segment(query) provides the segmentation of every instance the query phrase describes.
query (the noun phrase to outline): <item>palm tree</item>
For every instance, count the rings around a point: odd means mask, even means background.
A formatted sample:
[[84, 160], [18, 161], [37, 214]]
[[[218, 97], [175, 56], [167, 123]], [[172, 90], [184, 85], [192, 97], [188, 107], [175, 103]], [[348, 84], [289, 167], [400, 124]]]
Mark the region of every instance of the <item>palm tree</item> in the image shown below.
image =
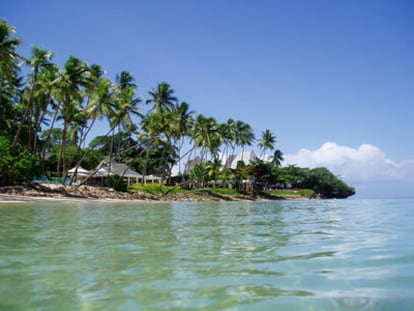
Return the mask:
[[132, 117], [135, 116], [141, 118], [144, 116], [140, 113], [140, 109], [137, 105], [142, 102], [141, 98], [136, 96], [137, 89], [137, 85], [134, 83], [135, 79], [130, 73], [126, 71], [122, 71], [120, 75], [117, 75], [115, 88], [113, 108], [113, 114], [110, 120], [111, 128], [119, 127], [126, 131], [130, 133], [136, 129], [136, 124]]
[[281, 150], [277, 149], [274, 153], [272, 157], [272, 162], [276, 167], [280, 167], [284, 159], [283, 154]]
[[[147, 131], [149, 138], [149, 143], [146, 148], [146, 157], [144, 167], [144, 176], [147, 172], [149, 157], [149, 150], [152, 146], [155, 140], [155, 137], [160, 140], [164, 140], [164, 144], [171, 146], [174, 151], [177, 150], [175, 145], [176, 141], [181, 134], [183, 124], [183, 120], [176, 120], [175, 117], [184, 117], [183, 115], [179, 116], [179, 112], [177, 111], [176, 106], [178, 99], [174, 95], [174, 91], [167, 82], [163, 82], [158, 84], [156, 88], [148, 92], [151, 98], [146, 101], [147, 104], [154, 104], [152, 111], [146, 117], [142, 128]], [[162, 155], [168, 162], [169, 158]], [[183, 109], [185, 114], [185, 105], [180, 109]], [[167, 163], [165, 163], [164, 167], [167, 167]], [[163, 148], [164, 152], [168, 149]], [[164, 172], [161, 177], [164, 178]]]
[[114, 91], [115, 87], [110, 80], [102, 77], [104, 73], [100, 65], [94, 64], [90, 68], [90, 83], [86, 89], [87, 103], [84, 109], [85, 111], [85, 120], [90, 122], [87, 127], [88, 129], [84, 136], [81, 140], [82, 144], [86, 140], [87, 136], [97, 120], [99, 120], [105, 117], [109, 120], [111, 119], [114, 113]]
[[38, 81], [39, 74], [44, 70], [49, 70], [52, 66], [51, 60], [54, 54], [50, 52], [35, 46], [32, 49], [32, 58], [27, 61], [27, 62], [31, 68], [31, 72], [29, 76], [29, 89], [27, 97], [25, 104], [23, 115], [14, 137], [11, 147], [11, 152], [13, 155], [17, 143], [21, 133], [21, 131], [27, 119], [29, 113], [32, 107], [34, 97], [36, 92], [39, 90]]
[[71, 124], [73, 116], [77, 114], [81, 108], [81, 105], [84, 94], [83, 90], [89, 86], [91, 82], [90, 77], [90, 70], [86, 63], [75, 57], [71, 56], [66, 63], [59, 81], [59, 88], [57, 96], [57, 100], [61, 102], [60, 112], [60, 117], [63, 121], [62, 142], [59, 154], [57, 171], [60, 172], [60, 167], [62, 163], [63, 181], [66, 177], [66, 161], [65, 157], [66, 147], [66, 138], [68, 133], [69, 127]]
[[262, 151], [261, 150], [260, 158], [264, 159], [263, 158], [267, 150], [272, 150], [274, 149], [274, 145], [276, 142], [276, 138], [273, 134], [269, 129], [267, 129], [263, 132], [262, 133], [262, 137], [258, 145]]
[[163, 82], [158, 84], [156, 89], [152, 89], [149, 93], [150, 94], [152, 98], [148, 99], [146, 102], [147, 104], [152, 103], [154, 103], [156, 111], [162, 113], [166, 111], [171, 111], [177, 101], [177, 98], [173, 95], [175, 90], [171, 89], [171, 88], [169, 84], [165, 82]]
[[189, 104], [185, 102], [180, 103], [182, 104], [174, 105], [172, 112], [172, 119], [175, 122], [171, 122], [172, 128], [172, 135], [174, 140], [174, 144], [178, 150], [179, 166], [179, 171], [181, 174], [181, 152], [185, 142], [185, 138], [190, 136], [195, 120], [194, 119], [194, 114], [195, 112], [189, 109]]
[[[90, 121], [87, 134], [94, 125], [96, 121], [101, 119], [105, 117], [110, 120], [114, 113], [114, 97], [113, 86], [110, 80], [105, 78], [99, 78], [94, 85], [93, 89], [89, 90], [89, 99], [88, 103], [85, 108], [85, 118]], [[86, 140], [86, 134], [83, 140]]]
[[6, 127], [11, 128], [11, 120], [14, 114], [12, 110], [12, 107], [10, 99], [15, 95], [17, 89], [20, 85], [20, 81], [19, 74], [20, 70], [19, 63], [21, 56], [17, 53], [16, 49], [21, 43], [21, 39], [13, 36], [15, 31], [13, 27], [9, 26], [5, 20], [0, 19], [0, 132], [6, 131]]
[[201, 159], [205, 160], [208, 151], [213, 155], [217, 155], [220, 146], [222, 142], [222, 138], [219, 129], [219, 125], [215, 119], [211, 117], [208, 118], [201, 114], [196, 118], [192, 139], [193, 137], [195, 147], [201, 148]]
[[47, 85], [43, 84], [44, 76], [39, 76], [39, 90], [38, 94], [36, 94], [31, 113], [33, 118], [33, 139], [31, 139], [29, 134], [29, 142], [31, 142], [31, 146], [33, 153], [38, 152], [38, 140], [42, 125], [49, 126], [49, 121], [46, 116], [50, 113], [49, 108], [52, 103], [53, 105], [53, 100], [51, 95], [51, 91], [53, 84], [51, 83]]
[[43, 70], [40, 74], [38, 79], [39, 91], [40, 96], [44, 96], [48, 106], [44, 106], [44, 108], [39, 108], [42, 110], [41, 115], [37, 123], [37, 132], [41, 131], [39, 122], [48, 124], [48, 129], [45, 131], [46, 135], [42, 135], [43, 137], [42, 141], [43, 145], [42, 150], [42, 162], [44, 159], [45, 153], [47, 148], [43, 148], [49, 145], [50, 137], [52, 131], [55, 127], [58, 117], [61, 105], [59, 101], [55, 100], [59, 92], [59, 88], [62, 72], [59, 66], [53, 63], [52, 66], [48, 67], [48, 70]]
[[[140, 135], [146, 142], [145, 154], [146, 154], [145, 158], [143, 171], [143, 175], [146, 176], [148, 167], [150, 151], [157, 137], [160, 139], [160, 134], [165, 126], [164, 124], [165, 120], [162, 114], [157, 112], [147, 113], [143, 118], [141, 123], [142, 129], [145, 132]], [[144, 180], [142, 182], [144, 185]]]
[[81, 119], [77, 122], [79, 133], [79, 138], [76, 149], [70, 162], [71, 166], [76, 157], [79, 158], [75, 166], [75, 172], [72, 176], [72, 182], [77, 172], [77, 169], [92, 149], [88, 149], [81, 158], [79, 156], [81, 149], [96, 121], [102, 119], [105, 115], [109, 120], [114, 114], [112, 107], [114, 99], [113, 92], [113, 84], [107, 79], [100, 76], [104, 73], [100, 69], [100, 65], [91, 65], [91, 83], [86, 92], [88, 99], [87, 104], [79, 115]]
[[124, 90], [120, 90], [115, 92], [115, 106], [113, 118], [111, 120], [112, 126], [121, 126], [123, 130], [129, 132], [133, 132], [136, 128], [135, 122], [132, 117], [134, 116], [141, 117], [140, 109], [137, 105], [142, 102], [142, 98], [136, 97], [136, 90], [128, 85]]
[[120, 90], [125, 90], [128, 86], [134, 89], [137, 89], [137, 85], [134, 83], [135, 79], [128, 71], [123, 71], [120, 73], [121, 74], [116, 76], [116, 83], [118, 86]]
[[228, 119], [226, 123], [220, 124], [219, 129], [222, 140], [224, 144], [224, 149], [221, 161], [224, 157], [228, 155], [228, 150], [230, 146], [234, 154], [236, 139], [235, 123], [236, 124], [234, 120], [230, 118], [231, 119]]
[[235, 144], [243, 148], [246, 146], [251, 146], [255, 140], [255, 136], [253, 131], [250, 125], [242, 121], [238, 120], [235, 124]]
[[[114, 140], [115, 134], [115, 129], [118, 128], [118, 135], [122, 130], [129, 134], [134, 132], [137, 128], [134, 119], [133, 121], [133, 116], [142, 117], [142, 114], [140, 112], [140, 108], [136, 106], [142, 101], [140, 97], [136, 97], [136, 87], [131, 86], [126, 83], [124, 89], [122, 85], [117, 85], [115, 90], [114, 99], [113, 113], [110, 118], [110, 133], [112, 133], [111, 149], [109, 155], [109, 162], [112, 162]], [[120, 177], [116, 183], [120, 182]], [[120, 150], [119, 145], [117, 150]], [[108, 170], [108, 175], [110, 172]], [[120, 144], [120, 140], [118, 143]]]
[[[49, 147], [49, 143], [51, 138], [51, 134], [55, 126], [60, 109], [60, 103], [53, 98], [58, 94], [58, 87], [60, 82], [61, 72], [59, 67], [55, 64], [51, 65], [53, 66], [48, 67], [48, 70], [44, 70], [40, 73], [39, 77], [38, 82], [39, 87], [45, 98], [44, 106], [39, 107], [41, 114], [35, 122], [35, 131], [36, 133], [40, 131], [40, 124], [43, 123], [49, 124], [49, 128], [44, 132], [46, 133], [45, 137], [42, 141], [42, 149], [41, 153], [42, 165], [42, 172], [46, 171], [45, 170], [45, 159], [47, 150]], [[33, 150], [36, 150], [36, 140], [34, 143]], [[50, 120], [48, 117], [50, 115], [54, 116]]]

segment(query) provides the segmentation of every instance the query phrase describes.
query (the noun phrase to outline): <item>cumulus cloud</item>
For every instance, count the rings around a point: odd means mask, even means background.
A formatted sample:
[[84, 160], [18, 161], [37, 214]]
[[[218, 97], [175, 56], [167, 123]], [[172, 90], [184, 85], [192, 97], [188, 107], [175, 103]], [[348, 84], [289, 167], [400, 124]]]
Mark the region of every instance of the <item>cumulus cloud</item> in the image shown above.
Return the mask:
[[388, 158], [385, 153], [379, 148], [370, 144], [363, 144], [356, 148], [339, 145], [333, 142], [327, 142], [319, 148], [315, 150], [303, 149], [299, 150], [297, 154], [285, 155], [284, 165], [296, 164], [301, 167], [307, 167], [311, 168], [325, 166], [335, 174], [339, 175], [346, 181], [352, 182], [383, 181], [391, 181], [414, 180], [414, 160], [411, 160], [398, 163]]

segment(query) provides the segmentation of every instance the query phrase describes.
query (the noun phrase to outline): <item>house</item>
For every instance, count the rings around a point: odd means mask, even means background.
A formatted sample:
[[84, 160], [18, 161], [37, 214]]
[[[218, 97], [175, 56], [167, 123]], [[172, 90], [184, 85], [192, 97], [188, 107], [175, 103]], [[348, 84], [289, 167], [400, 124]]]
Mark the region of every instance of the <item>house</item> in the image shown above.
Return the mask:
[[237, 155], [233, 154], [229, 155], [228, 155], [224, 162], [224, 168], [231, 168], [232, 163], [234, 159]]
[[85, 169], [80, 166], [76, 167], [74, 167], [68, 170], [68, 176], [72, 178], [76, 182], [74, 183], [78, 183], [82, 181], [90, 174], [88, 170]]
[[102, 185], [105, 177], [112, 176], [122, 176], [126, 181], [128, 186], [135, 182], [139, 182], [143, 180], [143, 175], [140, 174], [131, 169], [130, 167], [123, 163], [119, 163], [111, 162], [104, 160], [97, 166], [98, 167], [89, 174], [93, 175], [90, 177], [96, 179], [101, 179], [101, 183]]
[[144, 181], [144, 183], [157, 181], [160, 182], [162, 178], [151, 174], [145, 176], [133, 170], [127, 165], [123, 163], [110, 162], [109, 160], [104, 160], [97, 166], [95, 170], [91, 171], [92, 178], [96, 179], [100, 179], [100, 184], [104, 184], [104, 179], [109, 176], [122, 176], [127, 183], [128, 188], [132, 183], [136, 183]]
[[237, 165], [239, 161], [243, 161], [245, 165], [247, 165], [251, 164], [251, 162], [257, 159], [257, 157], [254, 151], [248, 150], [250, 151], [243, 151], [233, 158], [231, 162], [230, 168], [235, 169], [237, 168]]

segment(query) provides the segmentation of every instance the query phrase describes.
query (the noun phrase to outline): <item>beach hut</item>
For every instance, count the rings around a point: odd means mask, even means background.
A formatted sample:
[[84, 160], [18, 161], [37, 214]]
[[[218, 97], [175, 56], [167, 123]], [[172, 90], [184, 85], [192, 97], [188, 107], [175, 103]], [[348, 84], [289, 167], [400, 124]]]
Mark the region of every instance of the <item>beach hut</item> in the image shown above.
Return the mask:
[[68, 176], [71, 176], [75, 174], [75, 172], [77, 176], [88, 176], [89, 172], [89, 171], [85, 169], [80, 166], [78, 168], [74, 167], [68, 170]]
[[131, 169], [130, 167], [123, 163], [110, 162], [106, 161], [102, 161], [95, 170], [91, 174], [91, 178], [100, 178], [103, 185], [104, 178], [114, 175], [121, 176], [126, 180], [128, 187], [134, 182], [139, 182], [143, 180], [143, 175], [140, 174]]
[[89, 175], [89, 171], [85, 169], [80, 166], [76, 167], [74, 167], [68, 170], [68, 176], [72, 178], [73, 176], [74, 178], [75, 183], [79, 183]]

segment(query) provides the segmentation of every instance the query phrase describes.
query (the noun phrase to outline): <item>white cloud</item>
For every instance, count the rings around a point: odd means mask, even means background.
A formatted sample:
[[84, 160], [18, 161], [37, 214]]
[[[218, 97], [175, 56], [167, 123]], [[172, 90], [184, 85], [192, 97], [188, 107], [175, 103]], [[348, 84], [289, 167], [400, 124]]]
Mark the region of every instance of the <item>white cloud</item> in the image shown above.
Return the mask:
[[363, 144], [356, 149], [351, 147], [339, 145], [333, 142], [327, 142], [319, 148], [315, 150], [303, 149], [299, 150], [297, 154], [289, 155], [285, 155], [284, 165], [295, 164], [301, 167], [307, 167], [311, 168], [325, 166], [335, 174], [339, 175], [347, 182], [393, 181], [414, 180], [414, 159], [398, 163], [388, 158], [385, 153], [379, 148], [370, 144]]

